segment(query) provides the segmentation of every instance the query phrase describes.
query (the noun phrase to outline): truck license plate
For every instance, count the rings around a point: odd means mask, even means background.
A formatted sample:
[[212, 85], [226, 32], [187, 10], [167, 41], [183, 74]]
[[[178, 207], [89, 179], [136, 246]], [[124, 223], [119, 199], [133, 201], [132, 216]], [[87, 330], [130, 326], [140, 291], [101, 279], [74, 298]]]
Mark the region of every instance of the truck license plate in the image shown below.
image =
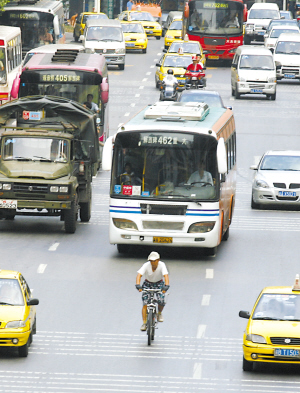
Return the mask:
[[277, 357], [286, 357], [299, 358], [299, 350], [291, 349], [276, 348], [274, 351], [274, 356]]
[[16, 209], [17, 207], [17, 200], [0, 200], [0, 208], [11, 209]]
[[153, 237], [153, 243], [172, 243], [172, 239], [173, 241], [172, 237]]

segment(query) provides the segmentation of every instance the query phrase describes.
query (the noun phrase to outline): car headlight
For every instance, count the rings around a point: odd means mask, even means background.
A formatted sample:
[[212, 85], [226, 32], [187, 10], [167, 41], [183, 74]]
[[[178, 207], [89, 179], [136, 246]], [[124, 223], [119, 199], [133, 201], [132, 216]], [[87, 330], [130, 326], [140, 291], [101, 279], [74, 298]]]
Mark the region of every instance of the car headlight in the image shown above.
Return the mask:
[[246, 82], [246, 78], [242, 77], [239, 77], [238, 81], [239, 80], [241, 82]]
[[12, 186], [10, 183], [4, 184], [6, 183], [2, 184], [2, 189], [7, 191], [10, 190], [11, 190]]
[[215, 225], [215, 222], [198, 222], [200, 223], [195, 223], [190, 226], [188, 230], [188, 233], [204, 233], [212, 231]]
[[125, 54], [125, 49], [123, 48], [117, 48], [115, 51], [116, 54]]
[[142, 43], [143, 43], [147, 40], [140, 38], [142, 39], [138, 39], [137, 42]]
[[263, 180], [256, 180], [255, 183], [256, 187], [269, 188], [269, 186], [267, 182]]
[[130, 220], [117, 218], [113, 218], [113, 222], [116, 227], [120, 229], [130, 230], [132, 231], [136, 231], [138, 230], [137, 226], [134, 222]]
[[269, 79], [268, 77], [268, 82], [271, 83], [275, 83], [276, 81], [276, 77], [270, 77]]
[[247, 334], [246, 339], [248, 341], [250, 341], [254, 343], [265, 344], [267, 344], [266, 340], [263, 336], [254, 334]]
[[15, 321], [8, 322], [6, 325], [6, 328], [21, 328], [26, 327], [26, 325], [25, 321], [19, 320]]
[[170, 35], [166, 35], [165, 38], [170, 38], [170, 39], [174, 37]]

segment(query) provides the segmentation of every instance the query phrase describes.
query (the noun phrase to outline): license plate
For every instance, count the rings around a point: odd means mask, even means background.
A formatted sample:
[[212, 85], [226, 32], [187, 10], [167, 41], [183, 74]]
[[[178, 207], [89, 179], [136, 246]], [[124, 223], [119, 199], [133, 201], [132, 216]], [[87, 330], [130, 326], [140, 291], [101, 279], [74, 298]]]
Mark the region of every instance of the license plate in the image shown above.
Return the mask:
[[218, 60], [219, 58], [219, 56], [215, 55], [208, 55], [208, 59], [213, 59]]
[[16, 209], [17, 207], [17, 200], [0, 200], [0, 208], [12, 209]]
[[154, 33], [153, 32], [153, 30], [148, 30], [147, 32], [150, 34]]
[[284, 78], [291, 78], [291, 79], [295, 78], [295, 74], [284, 74]]
[[292, 349], [288, 349], [276, 348], [274, 351], [274, 356], [277, 357], [284, 357], [299, 358], [299, 350]]
[[279, 196], [295, 197], [296, 197], [296, 192], [286, 191], [279, 191]]
[[153, 243], [172, 243], [173, 239], [172, 237], [153, 237]]
[[126, 46], [133, 47], [136, 45], [133, 43], [126, 43]]
[[264, 35], [266, 33], [264, 31], [260, 31], [259, 30], [258, 35]]
[[253, 93], [263, 93], [263, 90], [261, 89], [251, 89], [250, 92]]

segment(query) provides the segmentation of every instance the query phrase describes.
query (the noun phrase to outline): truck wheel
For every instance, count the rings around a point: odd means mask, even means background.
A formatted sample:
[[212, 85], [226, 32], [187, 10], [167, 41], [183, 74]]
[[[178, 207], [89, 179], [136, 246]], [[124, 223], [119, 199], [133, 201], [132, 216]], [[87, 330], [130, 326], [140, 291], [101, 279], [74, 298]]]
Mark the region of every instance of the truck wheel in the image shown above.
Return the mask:
[[76, 229], [77, 213], [77, 202], [75, 201], [74, 200], [71, 204], [71, 208], [64, 211], [65, 231], [67, 233], [75, 233]]
[[80, 203], [80, 218], [82, 222], [89, 222], [91, 217], [91, 210], [92, 200], [91, 191], [91, 187], [89, 187], [89, 198], [88, 202], [84, 202]]

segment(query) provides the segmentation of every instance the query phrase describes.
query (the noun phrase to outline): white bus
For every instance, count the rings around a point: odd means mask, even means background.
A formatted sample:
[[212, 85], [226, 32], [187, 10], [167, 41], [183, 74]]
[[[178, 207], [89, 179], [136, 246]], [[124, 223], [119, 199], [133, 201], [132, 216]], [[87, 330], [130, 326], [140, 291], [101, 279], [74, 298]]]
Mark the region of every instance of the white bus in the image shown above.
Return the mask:
[[19, 27], [0, 26], [0, 104], [4, 103], [10, 100], [10, 93], [13, 82], [17, 75], [21, 73], [22, 55], [21, 31]]
[[0, 14], [0, 25], [13, 26], [21, 27], [22, 37], [22, 41], [23, 57], [30, 50], [36, 47], [49, 44], [65, 43], [64, 22], [64, 11], [62, 1], [54, 0], [17, 0], [15, 1], [11, 1], [4, 6], [4, 10]]
[[181, 247], [197, 247], [206, 248], [208, 254], [214, 254], [222, 239], [227, 240], [234, 207], [236, 179], [236, 137], [234, 117], [231, 110], [223, 107], [210, 108], [204, 103], [180, 103], [160, 102], [146, 108], [121, 127], [115, 135], [107, 140], [104, 147], [102, 165], [103, 170], [111, 170], [109, 235], [111, 244], [117, 244], [119, 252], [127, 252], [134, 245], [155, 245]]

